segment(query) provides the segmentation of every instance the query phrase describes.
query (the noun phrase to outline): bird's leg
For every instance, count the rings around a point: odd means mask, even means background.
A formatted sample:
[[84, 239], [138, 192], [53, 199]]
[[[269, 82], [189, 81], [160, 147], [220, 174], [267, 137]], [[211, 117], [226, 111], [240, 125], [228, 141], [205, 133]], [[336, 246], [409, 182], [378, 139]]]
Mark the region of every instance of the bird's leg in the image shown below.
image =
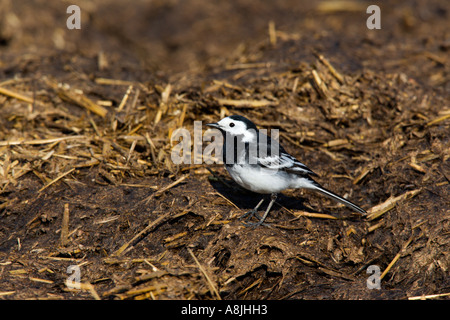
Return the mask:
[[248, 226], [256, 227], [262, 225], [266, 218], [270, 210], [275, 202], [277, 198], [277, 194], [276, 193], [272, 193], [271, 196], [271, 200], [263, 216], [258, 222], [254, 223], [246, 223], [247, 227]]
[[255, 208], [247, 212], [240, 217], [239, 216], [239, 220], [241, 220], [245, 218], [250, 215], [249, 219], [250, 219], [256, 214], [259, 207], [260, 207], [264, 200], [264, 199], [265, 198], [261, 199], [259, 203], [257, 204]]

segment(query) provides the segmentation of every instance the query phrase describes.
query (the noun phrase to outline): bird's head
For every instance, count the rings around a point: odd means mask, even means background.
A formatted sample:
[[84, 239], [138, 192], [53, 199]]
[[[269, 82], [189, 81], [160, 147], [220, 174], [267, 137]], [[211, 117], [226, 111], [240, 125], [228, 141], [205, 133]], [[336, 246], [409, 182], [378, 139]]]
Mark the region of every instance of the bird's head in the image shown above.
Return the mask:
[[219, 129], [223, 134], [227, 134], [233, 136], [243, 136], [245, 140], [249, 141], [256, 137], [257, 132], [257, 128], [255, 124], [246, 118], [242, 116], [236, 115], [231, 115], [233, 116], [226, 117], [220, 120], [219, 122], [215, 123], [205, 124], [208, 126]]

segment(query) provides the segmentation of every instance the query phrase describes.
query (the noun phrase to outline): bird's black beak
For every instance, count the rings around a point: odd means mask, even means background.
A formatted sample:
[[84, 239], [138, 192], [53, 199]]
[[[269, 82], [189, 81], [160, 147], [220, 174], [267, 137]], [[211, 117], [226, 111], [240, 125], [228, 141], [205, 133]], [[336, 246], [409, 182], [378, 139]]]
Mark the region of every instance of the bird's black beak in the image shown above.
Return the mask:
[[220, 125], [216, 123], [210, 123], [208, 124], [205, 125], [211, 127], [215, 128], [220, 129]]

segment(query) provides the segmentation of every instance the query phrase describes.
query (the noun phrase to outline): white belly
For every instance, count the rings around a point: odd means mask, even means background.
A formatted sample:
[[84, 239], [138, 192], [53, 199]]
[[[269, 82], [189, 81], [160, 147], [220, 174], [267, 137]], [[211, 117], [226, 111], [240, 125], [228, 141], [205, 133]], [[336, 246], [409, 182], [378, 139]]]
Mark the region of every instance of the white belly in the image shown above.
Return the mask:
[[278, 193], [282, 191], [291, 187], [289, 180], [285, 179], [286, 175], [279, 175], [276, 170], [271, 170], [262, 168], [254, 167], [246, 167], [245, 169], [240, 165], [235, 165], [232, 167], [226, 167], [231, 176], [238, 184], [244, 188], [254, 192], [263, 194]]

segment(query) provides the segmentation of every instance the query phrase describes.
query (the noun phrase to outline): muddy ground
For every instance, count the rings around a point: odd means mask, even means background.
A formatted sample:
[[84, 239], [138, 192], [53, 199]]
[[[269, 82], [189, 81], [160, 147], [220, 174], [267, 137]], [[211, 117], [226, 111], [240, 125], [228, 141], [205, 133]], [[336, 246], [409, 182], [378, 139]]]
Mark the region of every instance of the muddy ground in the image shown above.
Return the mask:
[[[0, 299], [404, 299], [411, 298], [448, 299], [450, 288], [450, 177], [449, 92], [450, 8], [447, 0], [373, 2], [381, 7], [381, 30], [369, 30], [366, 26], [368, 4], [361, 1], [340, 2], [276, 1], [133, 1], [133, 5], [122, 1], [26, 1], [0, 0]], [[290, 190], [282, 193], [267, 220], [268, 226], [247, 228], [237, 218], [258, 203], [261, 196], [239, 189], [220, 165], [191, 164], [175, 165], [171, 160], [170, 134], [179, 126], [193, 131], [193, 121], [214, 122], [231, 113], [245, 115], [261, 127], [280, 130], [280, 140], [287, 150], [320, 175], [319, 182], [329, 189], [346, 196], [369, 212], [365, 218], [312, 191]], [[81, 7], [81, 30], [66, 29], [67, 8], [71, 3]], [[367, 274], [369, 266], [381, 276], [380, 289], [368, 289], [367, 280], [376, 285], [377, 273]]]

